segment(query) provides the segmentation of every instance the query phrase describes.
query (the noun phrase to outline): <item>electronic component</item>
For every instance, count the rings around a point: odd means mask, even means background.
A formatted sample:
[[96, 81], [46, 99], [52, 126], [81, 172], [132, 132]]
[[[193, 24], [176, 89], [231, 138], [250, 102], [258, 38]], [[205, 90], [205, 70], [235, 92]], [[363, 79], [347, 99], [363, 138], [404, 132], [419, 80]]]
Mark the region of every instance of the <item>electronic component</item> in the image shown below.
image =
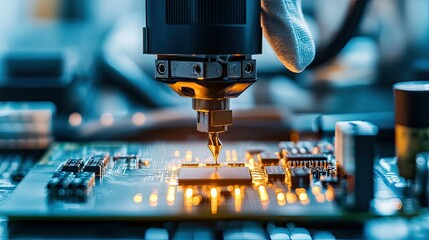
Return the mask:
[[416, 170], [415, 189], [419, 198], [420, 204], [425, 207], [429, 207], [429, 152], [425, 152], [417, 155], [416, 160]]
[[329, 185], [333, 186], [338, 184], [338, 179], [337, 177], [327, 176], [321, 176], [320, 178], [320, 182], [321, 182], [323, 187], [327, 187]]
[[252, 180], [248, 167], [200, 167], [196, 168], [192, 167], [188, 167], [186, 168], [180, 168], [178, 174], [178, 183], [181, 185], [201, 185], [205, 184], [222, 185], [247, 185], [251, 184]]
[[258, 159], [261, 164], [271, 165], [272, 164], [278, 164], [279, 162], [279, 158], [275, 153], [269, 152], [263, 152], [258, 154]]
[[84, 166], [84, 162], [82, 158], [69, 158], [66, 163], [62, 166], [61, 171], [64, 172], [70, 172], [74, 173], [81, 172]]
[[236, 163], [228, 163], [228, 166], [231, 167], [245, 167], [245, 163], [242, 163], [238, 162]]
[[326, 161], [328, 160], [326, 156], [322, 154], [288, 154], [284, 157], [289, 161], [298, 161], [296, 162], [305, 161]]
[[369, 210], [370, 202], [374, 195], [374, 184], [373, 169], [375, 157], [375, 139], [378, 133], [378, 128], [374, 125], [368, 122], [358, 121], [351, 121], [347, 122], [337, 122], [335, 134], [335, 148], [337, 164], [337, 172], [341, 169], [344, 173], [338, 176], [346, 180], [345, 186], [346, 192], [344, 201], [346, 206], [355, 210], [365, 211]]
[[133, 154], [118, 154], [114, 156], [113, 157], [113, 161], [125, 160], [129, 161], [131, 159], [137, 159], [138, 157], [137, 155]]
[[279, 166], [265, 166], [264, 169], [268, 179], [270, 180], [277, 179], [285, 179], [285, 173], [283, 169], [283, 167]]
[[395, 103], [395, 137], [399, 171], [400, 175], [408, 179], [414, 179], [416, 172], [416, 154], [425, 151], [429, 151], [429, 112], [428, 108], [429, 98], [429, 81], [423, 82], [407, 82], [399, 83], [394, 85]]
[[328, 163], [328, 157], [322, 154], [287, 154], [285, 157], [286, 161], [288, 162], [290, 166], [295, 167], [302, 167], [300, 166], [311, 167], [322, 166], [326, 167]]
[[297, 154], [308, 154], [312, 153], [313, 147], [314, 147], [312, 143], [308, 141], [297, 142], [297, 143], [290, 141], [283, 141], [279, 143], [279, 148], [282, 156], [284, 157], [290, 154], [296, 155]]
[[311, 170], [312, 174], [315, 179], [319, 179], [323, 176], [327, 176], [329, 174], [329, 170], [323, 167], [317, 166], [316, 167], [312, 167]]
[[180, 166], [183, 167], [197, 167], [201, 164], [197, 163], [181, 163]]
[[291, 175], [291, 179], [292, 187], [295, 188], [308, 188], [310, 185], [310, 171], [309, 169], [305, 167], [301, 168], [296, 167], [292, 167], [291, 169], [290, 167]]
[[89, 194], [90, 194], [95, 183], [95, 174], [87, 172], [80, 172], [76, 174], [69, 172], [60, 172], [54, 174], [51, 179], [47, 184], [48, 196], [50, 200], [55, 200], [71, 202], [82, 202], [87, 200]]
[[102, 176], [107, 165], [109, 160], [109, 155], [107, 154], [96, 154], [98, 155], [91, 156], [85, 166], [84, 171], [87, 172], [94, 172], [96, 176]]
[[117, 161], [121, 162], [126, 163], [128, 168], [131, 169], [138, 169], [142, 164], [144, 167], [144, 162], [140, 162], [140, 158], [137, 155], [133, 154], [127, 154], [125, 155], [116, 155], [113, 157], [113, 161]]

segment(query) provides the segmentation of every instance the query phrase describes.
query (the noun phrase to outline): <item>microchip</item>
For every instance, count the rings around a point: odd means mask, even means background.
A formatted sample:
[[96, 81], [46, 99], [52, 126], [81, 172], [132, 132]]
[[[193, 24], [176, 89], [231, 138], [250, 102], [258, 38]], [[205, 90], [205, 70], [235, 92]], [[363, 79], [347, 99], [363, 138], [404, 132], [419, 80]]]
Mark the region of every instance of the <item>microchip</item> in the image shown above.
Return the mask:
[[263, 164], [278, 164], [279, 160], [278, 156], [274, 153], [267, 152], [263, 152], [258, 154], [258, 160]]
[[208, 163], [204, 166], [209, 167], [218, 167], [221, 165], [218, 163]]
[[72, 172], [74, 173], [81, 172], [84, 165], [83, 159], [79, 158], [69, 158], [65, 164], [62, 167], [61, 171], [66, 172]]
[[282, 167], [280, 166], [266, 166], [265, 168], [265, 172], [269, 180], [270, 179], [284, 179], [285, 177], [285, 173]]
[[198, 167], [199, 165], [199, 163], [181, 163], [181, 167]]
[[327, 161], [327, 157], [325, 155], [321, 154], [287, 154], [286, 157], [287, 161]]
[[314, 147], [312, 143], [307, 141], [302, 141], [295, 143], [296, 142], [286, 141], [282, 141], [284, 142], [280, 142], [279, 145], [280, 151], [283, 157], [284, 157], [289, 154], [308, 154], [312, 152], [313, 147]]
[[116, 155], [113, 157], [113, 161], [117, 162], [126, 163], [128, 168], [131, 169], [138, 169], [140, 166], [140, 158], [138, 155], [132, 154], [127, 154], [125, 155]]
[[109, 156], [104, 154], [96, 154], [98, 155], [91, 156], [89, 160], [85, 166], [84, 171], [87, 172], [94, 172], [96, 176], [102, 176], [104, 172], [104, 169], [107, 167]]
[[245, 167], [245, 163], [235, 162], [237, 163], [228, 163], [228, 166], [231, 167]]
[[301, 188], [306, 188], [310, 186], [310, 170], [307, 168], [306, 167], [302, 168], [298, 167], [293, 167], [295, 168], [291, 168], [291, 177], [292, 187], [294, 188], [298, 188], [303, 187]]
[[140, 158], [137, 155], [133, 154], [127, 154], [125, 155], [119, 154], [114, 156], [113, 155], [113, 160], [115, 161], [127, 159], [127, 160], [129, 159], [133, 159]]
[[329, 185], [333, 186], [337, 185], [338, 181], [338, 178], [337, 177], [327, 176], [321, 176], [320, 179], [321, 182], [323, 187], [327, 187]]
[[285, 158], [289, 165], [293, 167], [309, 167], [320, 166], [324, 165], [326, 167], [327, 163], [328, 164], [328, 157], [322, 154], [287, 154]]
[[248, 167], [187, 167], [185, 168], [180, 168], [178, 174], [178, 181], [180, 185], [203, 185], [207, 184], [220, 185], [248, 185], [252, 183], [252, 179]]
[[75, 174], [70, 172], [61, 172], [53, 175], [50, 181], [48, 182], [47, 187], [49, 200], [63, 201], [70, 202], [83, 202], [88, 199], [88, 195], [91, 191], [95, 183], [95, 174], [87, 172], [80, 172]]

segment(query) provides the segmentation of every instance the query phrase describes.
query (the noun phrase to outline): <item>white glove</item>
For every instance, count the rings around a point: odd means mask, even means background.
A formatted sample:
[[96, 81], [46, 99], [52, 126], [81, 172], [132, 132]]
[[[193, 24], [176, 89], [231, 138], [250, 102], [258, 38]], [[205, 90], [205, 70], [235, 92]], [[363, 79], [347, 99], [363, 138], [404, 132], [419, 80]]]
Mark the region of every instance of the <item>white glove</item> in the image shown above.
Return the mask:
[[315, 45], [312, 37], [303, 15], [301, 7], [301, 0], [262, 0], [261, 6], [262, 10], [261, 16], [264, 35], [276, 53], [278, 57], [285, 67], [291, 71], [297, 73], [302, 71], [313, 61], [315, 54]]

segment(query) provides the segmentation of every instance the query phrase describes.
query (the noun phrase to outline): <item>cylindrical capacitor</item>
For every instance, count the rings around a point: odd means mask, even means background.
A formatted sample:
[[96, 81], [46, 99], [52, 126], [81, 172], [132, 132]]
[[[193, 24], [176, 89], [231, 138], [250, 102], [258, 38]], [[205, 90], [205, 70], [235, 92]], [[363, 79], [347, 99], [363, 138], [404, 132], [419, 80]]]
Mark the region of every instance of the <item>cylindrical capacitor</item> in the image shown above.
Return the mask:
[[418, 81], [416, 82], [407, 82], [399, 83], [394, 85], [395, 105], [395, 127], [396, 149], [398, 161], [399, 172], [401, 176], [410, 179], [414, 179], [416, 172], [416, 155], [420, 152], [429, 151], [429, 81]]

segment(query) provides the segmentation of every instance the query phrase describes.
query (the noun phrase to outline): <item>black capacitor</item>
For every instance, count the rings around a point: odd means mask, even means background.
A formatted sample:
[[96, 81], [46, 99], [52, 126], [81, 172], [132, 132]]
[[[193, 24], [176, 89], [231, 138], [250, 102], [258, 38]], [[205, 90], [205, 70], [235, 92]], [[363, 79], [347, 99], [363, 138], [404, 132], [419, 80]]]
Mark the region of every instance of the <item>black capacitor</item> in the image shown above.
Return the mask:
[[399, 172], [401, 176], [410, 179], [414, 179], [416, 172], [416, 154], [425, 151], [429, 151], [429, 81], [415, 81], [413, 82], [407, 82], [399, 83], [394, 85], [395, 103], [395, 135], [396, 149], [398, 161]]
[[346, 194], [343, 200], [346, 207], [352, 210], [359, 211], [369, 211], [370, 203], [374, 196], [374, 178], [373, 171], [375, 156], [375, 141], [378, 133], [378, 129], [374, 124], [363, 121], [345, 121], [336, 123], [335, 143], [335, 147], [337, 167], [337, 171], [341, 172], [340, 176], [345, 184], [346, 190]]
[[146, 0], [146, 26], [143, 30], [144, 45], [143, 52], [147, 54], [168, 55], [220, 55], [243, 54], [260, 54], [262, 51], [262, 30], [260, 22], [260, 0]]

